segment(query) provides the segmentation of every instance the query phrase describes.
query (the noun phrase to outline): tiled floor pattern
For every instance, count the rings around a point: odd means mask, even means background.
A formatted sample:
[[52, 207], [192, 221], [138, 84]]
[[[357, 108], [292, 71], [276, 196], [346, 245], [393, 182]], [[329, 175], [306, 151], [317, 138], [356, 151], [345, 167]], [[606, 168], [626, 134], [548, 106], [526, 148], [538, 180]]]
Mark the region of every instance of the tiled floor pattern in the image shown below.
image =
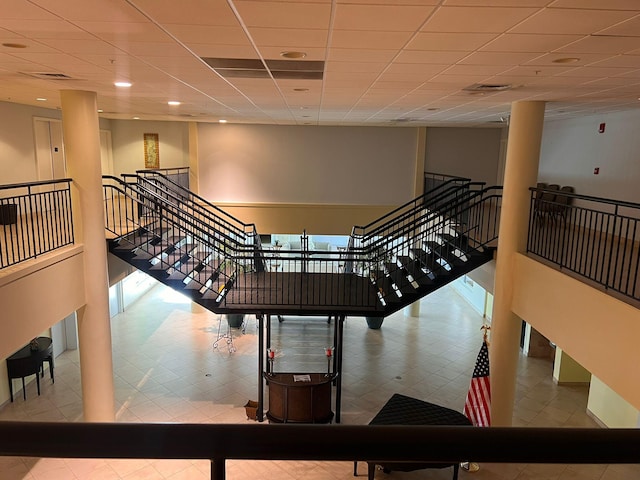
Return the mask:
[[[233, 353], [224, 338], [215, 350], [212, 346], [218, 335], [219, 317], [198, 307], [160, 285], [112, 320], [113, 355], [118, 422], [190, 422], [247, 423], [244, 406], [248, 399], [257, 399], [257, 332], [255, 319], [247, 319], [246, 332], [233, 330]], [[345, 324], [342, 424], [366, 424], [393, 393], [401, 393], [462, 410], [475, 358], [480, 347], [482, 318], [450, 287], [446, 287], [422, 300], [420, 318], [406, 317], [400, 312], [386, 319], [381, 330], [369, 330], [363, 318], [348, 318]], [[209, 479], [210, 466], [207, 461], [33, 459], [0, 457], [0, 480], [117, 479]], [[525, 426], [597, 426], [586, 414], [586, 387], [556, 386], [552, 380], [552, 366], [549, 360], [520, 357], [514, 424]], [[27, 386], [27, 402], [19, 394], [14, 403], [0, 407], [0, 420], [49, 421], [79, 421], [82, 416], [78, 351], [67, 351], [56, 360], [56, 384], [44, 380], [41, 396], [37, 396], [34, 383]], [[333, 327], [323, 318], [287, 318], [281, 323], [273, 319], [273, 345], [277, 351], [275, 370], [324, 371], [327, 366], [322, 347], [331, 342]], [[640, 478], [638, 467], [618, 465], [517, 465], [481, 464], [478, 473], [460, 472], [460, 480], [610, 480]], [[270, 479], [353, 479], [351, 462], [228, 461], [227, 476], [228, 480]], [[378, 470], [375, 478], [429, 480], [451, 479], [451, 469], [385, 474]], [[366, 465], [359, 463], [360, 476], [366, 475]], [[222, 332], [227, 331], [223, 319]]]

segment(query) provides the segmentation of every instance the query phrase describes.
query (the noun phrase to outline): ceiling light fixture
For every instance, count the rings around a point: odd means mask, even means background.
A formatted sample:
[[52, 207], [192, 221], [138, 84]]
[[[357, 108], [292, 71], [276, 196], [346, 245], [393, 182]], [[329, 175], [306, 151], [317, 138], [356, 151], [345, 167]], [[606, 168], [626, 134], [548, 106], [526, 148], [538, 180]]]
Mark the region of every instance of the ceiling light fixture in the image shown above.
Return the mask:
[[42, 102], [47, 101], [47, 98], [40, 97], [36, 98], [37, 101], [41, 101]]
[[132, 86], [132, 83], [123, 81], [118, 81], [114, 83], [115, 86], [121, 88], [128, 88]]
[[306, 52], [296, 51], [284, 51], [279, 53], [283, 58], [294, 59], [299, 59], [304, 58], [307, 56]]
[[555, 59], [551, 62], [562, 64], [575, 63], [580, 61], [580, 58], [576, 57], [566, 57], [562, 58]]
[[133, 118], [134, 120], [138, 120], [141, 118], [137, 116], [134, 116]]
[[221, 119], [220, 118], [219, 123], [226, 123], [229, 122], [225, 119]]
[[98, 109], [97, 112], [99, 113], [103, 113], [103, 109]]
[[181, 102], [179, 101], [167, 101], [168, 105], [175, 106], [177, 106], [181, 104]]
[[2, 46], [9, 48], [17, 48], [15, 49], [27, 48], [27, 45], [17, 43], [13, 43], [10, 42], [6, 43], [2, 43]]

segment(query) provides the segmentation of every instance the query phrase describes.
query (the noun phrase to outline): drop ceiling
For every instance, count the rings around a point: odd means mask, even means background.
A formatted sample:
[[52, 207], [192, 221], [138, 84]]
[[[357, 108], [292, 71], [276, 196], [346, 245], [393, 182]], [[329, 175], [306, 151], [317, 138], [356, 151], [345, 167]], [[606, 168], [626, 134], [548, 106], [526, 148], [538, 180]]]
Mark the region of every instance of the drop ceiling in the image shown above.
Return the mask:
[[[551, 119], [640, 108], [640, 1], [629, 0], [223, 0], [1, 0], [0, 11], [0, 101], [59, 108], [61, 89], [95, 90], [102, 116], [109, 118], [214, 121], [273, 124], [479, 126], [495, 125], [509, 116], [511, 102], [525, 100], [547, 101], [546, 116]], [[217, 67], [228, 59], [253, 66], [254, 75]], [[282, 52], [305, 52], [304, 58], [286, 59]], [[115, 88], [115, 81], [131, 81], [131, 89]], [[167, 101], [180, 101], [180, 105], [168, 106]], [[295, 71], [312, 72], [303, 76]]]

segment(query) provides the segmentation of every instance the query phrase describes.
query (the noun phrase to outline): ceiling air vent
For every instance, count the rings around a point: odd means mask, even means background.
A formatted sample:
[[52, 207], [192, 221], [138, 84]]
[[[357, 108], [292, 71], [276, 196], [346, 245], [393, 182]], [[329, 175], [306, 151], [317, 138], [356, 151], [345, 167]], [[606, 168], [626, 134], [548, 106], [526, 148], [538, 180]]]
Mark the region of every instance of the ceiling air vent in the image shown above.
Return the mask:
[[324, 61], [284, 60], [265, 60], [266, 68], [263, 62], [258, 59], [242, 59], [202, 57], [202, 60], [214, 69], [217, 73], [226, 78], [269, 78], [269, 71], [274, 79], [291, 79], [308, 80], [323, 79]]
[[25, 75], [41, 79], [50, 80], [73, 80], [73, 78], [67, 75], [62, 73], [48, 72], [21, 72]]
[[512, 84], [473, 84], [463, 89], [463, 90], [473, 92], [494, 92], [508, 90], [512, 88]]

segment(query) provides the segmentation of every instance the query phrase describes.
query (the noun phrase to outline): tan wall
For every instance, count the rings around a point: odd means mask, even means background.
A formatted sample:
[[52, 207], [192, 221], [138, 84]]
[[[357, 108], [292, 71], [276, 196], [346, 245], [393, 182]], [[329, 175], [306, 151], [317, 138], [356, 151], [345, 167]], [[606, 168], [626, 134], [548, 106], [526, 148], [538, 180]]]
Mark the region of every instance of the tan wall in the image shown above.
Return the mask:
[[561, 348], [586, 369], [604, 381], [635, 408], [640, 409], [640, 371], [637, 367], [640, 362], [640, 351], [636, 345], [640, 335], [640, 310], [633, 307], [577, 280], [518, 253], [514, 263], [514, 284], [513, 311]]
[[602, 423], [610, 428], [638, 428], [639, 424], [639, 419], [638, 410], [631, 405], [603, 382], [595, 376], [592, 375], [587, 410], [591, 413]]
[[[0, 319], [0, 359], [5, 359], [25, 345], [32, 339], [82, 306], [85, 302], [84, 292], [83, 251], [81, 244], [73, 247], [63, 249], [36, 261], [25, 262], [18, 267], [4, 269], [0, 278], [0, 305], [2, 305], [2, 315]], [[0, 405], [9, 399], [6, 362], [0, 361]]]
[[396, 206], [380, 205], [325, 205], [303, 204], [262, 204], [216, 203], [223, 210], [246, 223], [255, 223], [258, 233], [269, 234], [294, 234], [301, 233], [306, 229], [307, 234], [324, 235], [349, 235], [354, 225], [363, 226], [392, 210]]

